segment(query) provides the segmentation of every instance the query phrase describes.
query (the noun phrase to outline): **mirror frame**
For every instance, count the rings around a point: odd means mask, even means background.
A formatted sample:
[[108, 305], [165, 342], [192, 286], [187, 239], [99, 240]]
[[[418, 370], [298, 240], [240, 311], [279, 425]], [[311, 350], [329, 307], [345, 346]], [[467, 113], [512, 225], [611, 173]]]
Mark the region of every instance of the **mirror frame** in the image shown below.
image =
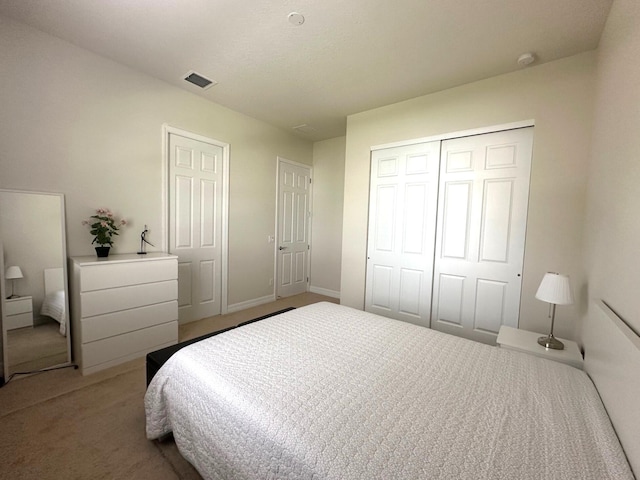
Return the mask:
[[[62, 254], [62, 260], [63, 277], [65, 292], [66, 335], [67, 351], [67, 358], [66, 362], [61, 363], [42, 368], [41, 371], [72, 365], [71, 321], [69, 295], [68, 263], [67, 250], [66, 227], [66, 212], [65, 197], [63, 193], [9, 189], [0, 188], [0, 192], [35, 195], [45, 195], [59, 198], [60, 202], [60, 211]], [[0, 244], [0, 266], [2, 267], [0, 271], [0, 302], [2, 314], [2, 330], [1, 334], [2, 338], [2, 351], [4, 371], [4, 383], [8, 382], [11, 377], [9, 370], [10, 366], [8, 360], [7, 337], [5, 334], [5, 314], [6, 310], [5, 301], [5, 284], [4, 249], [1, 241]]]
[[4, 326], [6, 322], [6, 316], [5, 314], [6, 310], [4, 301], [6, 297], [5, 286], [5, 281], [4, 251], [2, 239], [0, 237], [0, 314], [0, 333], [2, 337], [1, 345], [2, 349], [2, 370], [0, 380], [0, 387], [3, 386], [8, 379], [8, 354], [4, 332]]

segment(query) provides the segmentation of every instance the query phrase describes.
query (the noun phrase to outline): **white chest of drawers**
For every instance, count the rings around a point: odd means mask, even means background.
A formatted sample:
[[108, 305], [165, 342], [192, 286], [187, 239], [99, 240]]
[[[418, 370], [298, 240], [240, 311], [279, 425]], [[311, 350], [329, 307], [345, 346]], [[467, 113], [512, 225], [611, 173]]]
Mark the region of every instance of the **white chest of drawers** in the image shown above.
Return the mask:
[[75, 363], [80, 367], [83, 375], [92, 373], [144, 355], [151, 351], [178, 343], [178, 307], [177, 302], [178, 288], [177, 279], [178, 273], [177, 256], [161, 253], [150, 253], [146, 255], [129, 254], [115, 255], [99, 259], [94, 256], [70, 258], [71, 282], [71, 296], [72, 340]]
[[7, 324], [6, 329], [8, 330], [30, 326], [33, 326], [33, 311], [32, 296], [23, 296], [5, 300], [6, 312], [6, 318]]

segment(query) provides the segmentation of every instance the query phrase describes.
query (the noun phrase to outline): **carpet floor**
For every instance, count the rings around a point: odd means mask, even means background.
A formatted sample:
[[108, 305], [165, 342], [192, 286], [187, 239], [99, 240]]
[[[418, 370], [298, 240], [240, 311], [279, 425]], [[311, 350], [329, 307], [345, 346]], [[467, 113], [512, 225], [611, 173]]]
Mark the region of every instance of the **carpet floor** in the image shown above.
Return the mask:
[[[16, 378], [0, 389], [0, 479], [84, 479], [201, 479], [200, 475], [180, 454], [172, 439], [161, 442], [147, 440], [145, 434], [144, 394], [145, 390], [145, 361], [140, 358], [85, 377], [72, 368], [61, 369], [21, 378]], [[180, 327], [180, 341], [292, 306], [297, 307], [320, 301], [337, 301], [317, 294], [304, 294], [234, 313], [195, 322]]]

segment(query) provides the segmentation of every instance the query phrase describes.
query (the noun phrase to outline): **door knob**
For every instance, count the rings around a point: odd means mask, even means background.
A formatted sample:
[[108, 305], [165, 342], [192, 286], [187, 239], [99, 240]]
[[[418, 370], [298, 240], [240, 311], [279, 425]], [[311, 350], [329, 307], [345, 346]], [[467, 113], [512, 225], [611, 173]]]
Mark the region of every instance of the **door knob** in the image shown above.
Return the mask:
[[287, 248], [286, 246], [280, 246], [279, 249], [281, 251]]

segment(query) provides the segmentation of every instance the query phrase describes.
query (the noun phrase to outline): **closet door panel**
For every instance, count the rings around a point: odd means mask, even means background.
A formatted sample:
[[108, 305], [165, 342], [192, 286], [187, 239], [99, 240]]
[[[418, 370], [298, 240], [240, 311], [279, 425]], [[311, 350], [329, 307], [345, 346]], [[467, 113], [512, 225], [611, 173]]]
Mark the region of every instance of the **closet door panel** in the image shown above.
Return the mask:
[[474, 329], [483, 331], [492, 334], [498, 331], [501, 325], [505, 324], [507, 320], [504, 315], [505, 311], [505, 303], [508, 283], [484, 279], [478, 279], [476, 287], [475, 308]]
[[442, 224], [442, 257], [449, 258], [466, 259], [468, 251], [470, 220], [472, 182], [468, 181], [466, 182], [448, 182], [444, 183], [444, 189], [442, 215], [443, 219]]
[[439, 162], [439, 141], [382, 150], [372, 152], [369, 223], [369, 237], [367, 267], [365, 309], [386, 316], [428, 326], [431, 304], [431, 295]]
[[424, 280], [424, 271], [418, 270], [403, 268], [400, 273], [400, 291], [399, 304], [398, 308], [400, 313], [417, 317], [420, 315], [420, 296], [422, 284]]
[[514, 200], [513, 196], [515, 183], [513, 178], [496, 180], [486, 180], [484, 188], [485, 193], [482, 216], [483, 220], [481, 229], [480, 246], [480, 262], [496, 262], [505, 263], [509, 261], [509, 253], [510, 233], [512, 229], [512, 211], [514, 207]]
[[[533, 140], [533, 127], [448, 140], [442, 143], [442, 172], [440, 178], [438, 220], [434, 269], [435, 277], [431, 324], [432, 328], [491, 344], [494, 343], [501, 325], [518, 327], [529, 188], [530, 169]], [[453, 294], [452, 277], [465, 277], [464, 285], [459, 298]], [[459, 308], [460, 322], [452, 318]]]
[[446, 274], [441, 274], [438, 279], [439, 289], [436, 305], [438, 306], [438, 318], [440, 322], [443, 322], [455, 327], [462, 327], [463, 305], [465, 281], [465, 276]]
[[379, 309], [383, 309], [389, 311], [391, 310], [391, 305], [393, 266], [377, 265], [373, 265], [372, 282], [371, 288], [372, 292], [372, 306]]

